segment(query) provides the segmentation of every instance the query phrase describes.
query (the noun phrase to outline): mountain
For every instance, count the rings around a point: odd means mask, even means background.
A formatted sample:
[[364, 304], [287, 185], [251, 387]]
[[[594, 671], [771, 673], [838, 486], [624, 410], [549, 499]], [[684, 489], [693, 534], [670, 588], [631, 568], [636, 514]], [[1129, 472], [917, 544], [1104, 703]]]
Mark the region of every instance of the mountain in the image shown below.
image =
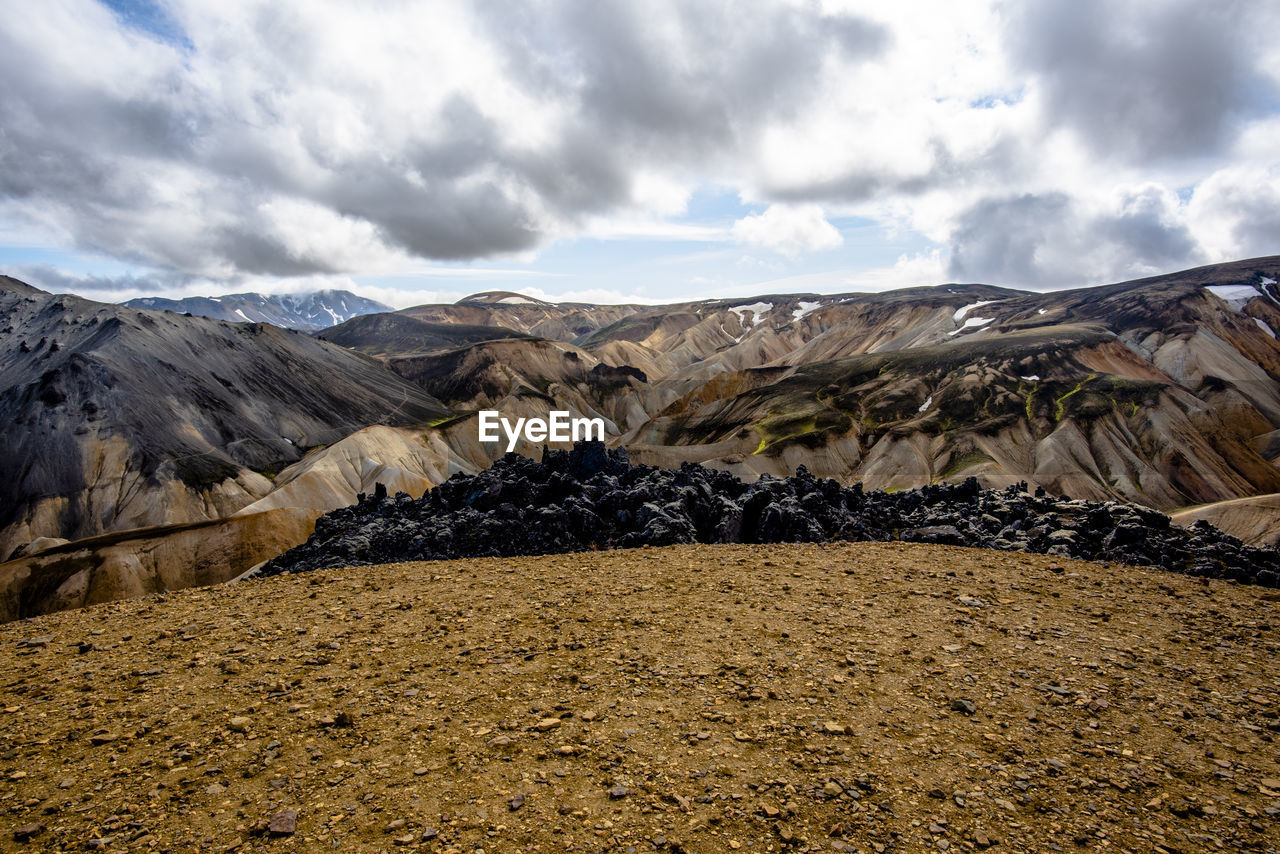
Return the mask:
[[401, 310], [399, 314], [428, 322], [498, 327], [535, 336], [571, 342], [580, 341], [599, 329], [629, 316], [643, 307], [634, 305], [597, 305], [581, 303], [552, 303], [506, 291], [493, 291], [469, 295], [452, 304], [424, 305]]
[[[66, 540], [144, 525], [171, 525], [292, 509], [304, 519], [350, 504], [380, 483], [417, 497], [455, 473], [478, 473], [504, 454], [506, 444], [479, 442], [476, 411], [495, 408], [508, 418], [544, 417], [553, 409], [605, 420], [608, 443], [628, 448], [634, 462], [672, 468], [694, 461], [748, 479], [792, 474], [799, 468], [869, 490], [899, 490], [974, 477], [982, 487], [1003, 489], [1021, 482], [1078, 499], [1133, 502], [1164, 511], [1210, 506], [1180, 519], [1206, 518], [1255, 542], [1276, 542], [1280, 501], [1233, 501], [1280, 493], [1280, 258], [1269, 256], [1128, 282], [1045, 293], [972, 283], [874, 293], [765, 295], [661, 305], [556, 304], [502, 291], [354, 318], [312, 337], [267, 326], [182, 317], [52, 296], [9, 280], [0, 292], [0, 415], [11, 425], [0, 443], [0, 474], [11, 487], [0, 524], [0, 554], [25, 544], [28, 557]], [[224, 575], [261, 560], [269, 545], [247, 524], [225, 529], [242, 557], [216, 564]], [[81, 564], [50, 560], [11, 568], [27, 591], [47, 570], [47, 583]], [[119, 566], [122, 546], [93, 546], [101, 572]], [[100, 589], [158, 589], [159, 581], [127, 581]], [[521, 438], [514, 450], [538, 458], [545, 445]], [[127, 572], [156, 573], [143, 561]], [[190, 550], [190, 534], [171, 531]]]
[[534, 336], [497, 326], [428, 321], [400, 313], [374, 313], [355, 318], [332, 328], [316, 333], [315, 337], [372, 355], [436, 352], [502, 338], [532, 339]]
[[429, 423], [451, 415], [437, 400], [372, 359], [300, 333], [263, 324], [237, 323], [141, 310], [46, 293], [6, 277], [0, 280], [0, 424], [0, 480], [6, 492], [0, 506], [0, 556], [37, 537], [77, 538], [140, 526], [199, 521], [227, 516], [271, 491], [271, 475], [302, 457], [307, 448], [330, 443], [371, 424], [410, 425]]
[[[1280, 491], [1280, 347], [1274, 333], [1280, 326], [1280, 259], [1272, 256], [1105, 286], [1044, 293], [980, 285], [948, 285], [871, 294], [786, 294], [652, 306], [558, 305], [502, 293], [476, 295], [451, 306], [418, 306], [389, 316], [486, 327], [479, 340], [452, 348], [436, 334], [364, 335], [359, 345], [460, 413], [491, 407], [528, 416], [556, 408], [607, 418], [613, 443], [628, 446], [637, 460], [671, 467], [694, 460], [745, 476], [785, 475], [803, 464], [818, 474], [894, 490], [972, 476], [991, 488], [1024, 481], [1084, 499], [1125, 499], [1164, 510]], [[494, 326], [540, 336], [542, 343], [498, 334]], [[325, 333], [340, 340], [355, 323]]]
[[324, 329], [362, 315], [389, 311], [390, 307], [344, 290], [322, 290], [312, 292], [270, 295], [255, 293], [233, 294], [215, 297], [192, 297], [177, 299], [158, 297], [135, 298], [122, 304], [128, 307], [151, 310], [163, 310], [233, 322], [269, 323], [277, 327], [308, 331]]

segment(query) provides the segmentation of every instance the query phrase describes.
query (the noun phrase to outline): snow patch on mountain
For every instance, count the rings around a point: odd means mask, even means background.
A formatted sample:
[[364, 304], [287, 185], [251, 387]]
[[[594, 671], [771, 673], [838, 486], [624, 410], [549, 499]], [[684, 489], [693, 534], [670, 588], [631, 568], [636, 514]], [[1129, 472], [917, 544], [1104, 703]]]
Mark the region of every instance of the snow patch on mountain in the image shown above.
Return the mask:
[[953, 320], [958, 323], [962, 321], [969, 311], [999, 301], [997, 300], [983, 300], [962, 307], [954, 312]]
[[792, 311], [793, 321], [797, 321], [822, 306], [820, 302], [799, 301], [796, 308]]
[[1224, 301], [1234, 310], [1239, 311], [1252, 299], [1261, 296], [1257, 288], [1251, 285], [1212, 285], [1204, 288]]
[[[754, 326], [760, 322], [765, 314], [773, 309], [773, 303], [757, 302], [752, 304], [728, 308], [728, 310], [738, 315], [740, 323], [745, 326]], [[748, 313], [752, 314], [752, 319], [749, 324], [744, 317]]]
[[967, 319], [961, 327], [948, 333], [950, 337], [964, 332], [984, 326], [992, 322], [995, 318], [989, 318], [976, 317]]

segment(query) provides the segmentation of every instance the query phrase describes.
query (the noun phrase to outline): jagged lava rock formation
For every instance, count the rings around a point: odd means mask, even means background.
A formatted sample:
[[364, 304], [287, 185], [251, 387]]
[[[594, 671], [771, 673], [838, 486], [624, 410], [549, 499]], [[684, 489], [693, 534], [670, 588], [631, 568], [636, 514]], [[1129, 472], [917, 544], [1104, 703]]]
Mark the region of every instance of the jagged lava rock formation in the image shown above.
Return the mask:
[[460, 473], [416, 500], [403, 493], [390, 497], [382, 487], [356, 504], [321, 517], [310, 540], [264, 565], [262, 575], [345, 566], [466, 557], [530, 555], [618, 548], [699, 543], [758, 543], [898, 540], [983, 547], [1152, 566], [1183, 573], [1272, 585], [1280, 583], [1280, 550], [1248, 546], [1204, 523], [1185, 530], [1157, 511], [1133, 505], [1080, 501], [1028, 493], [1021, 487], [982, 491], [975, 479], [894, 493], [870, 492], [814, 477], [802, 468], [794, 477], [744, 482], [727, 473], [688, 463], [675, 470], [630, 465], [625, 450], [608, 450], [601, 442], [580, 442], [570, 452], [548, 450], [540, 463], [511, 453], [475, 477]]

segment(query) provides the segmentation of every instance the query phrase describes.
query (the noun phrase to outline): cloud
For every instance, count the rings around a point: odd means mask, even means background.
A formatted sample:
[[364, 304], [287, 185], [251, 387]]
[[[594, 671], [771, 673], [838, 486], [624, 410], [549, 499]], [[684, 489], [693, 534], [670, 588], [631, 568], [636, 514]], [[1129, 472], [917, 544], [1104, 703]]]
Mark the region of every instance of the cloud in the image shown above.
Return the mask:
[[762, 214], [749, 216], [733, 223], [732, 234], [737, 241], [771, 250], [790, 257], [795, 257], [804, 253], [832, 249], [842, 245], [843, 239], [839, 231], [825, 219], [822, 209], [816, 205], [788, 205], [776, 204], [768, 207]]
[[[1280, 24], [1275, 4], [1178, 0], [1006, 2], [869, 4], [848, 0], [753, 0], [732, 4], [669, 0], [544, 0], [531, 4], [461, 0], [380, 4], [377, 15], [342, 0], [280, 0], [271, 4], [173, 0], [159, 13], [117, 14], [95, 0], [44, 0], [0, 27], [0, 233], [40, 234], [40, 243], [110, 257], [172, 281], [273, 282], [291, 277], [402, 274], [426, 263], [480, 261], [498, 268], [526, 264], [547, 246], [570, 247], [576, 237], [750, 244], [791, 258], [830, 249], [842, 275], [862, 245], [830, 224], [865, 219], [951, 250], [950, 270], [981, 278], [1005, 276], [1043, 284], [1119, 277], [1193, 258], [1280, 250], [1268, 209], [1274, 184], [1273, 134], [1257, 133], [1280, 109], [1280, 59], [1257, 42]], [[742, 208], [686, 219], [689, 202], [708, 189], [765, 211], [742, 219]], [[1190, 206], [1170, 195], [1194, 187]], [[1058, 228], [1034, 218], [1062, 217]]]
[[1188, 205], [1190, 218], [1195, 223], [1198, 233], [1203, 234], [1215, 261], [1280, 253], [1280, 162], [1270, 166], [1231, 167], [1214, 173], [1197, 187]]
[[656, 5], [572, 0], [517, 7], [504, 3], [401, 4], [385, 7], [376, 15], [336, 0], [251, 6], [192, 0], [172, 5], [161, 29], [116, 16], [91, 0], [49, 0], [0, 32], [1, 108], [7, 117], [0, 143], [0, 217], [39, 225], [79, 249], [109, 253], [130, 262], [215, 278], [244, 274], [284, 276], [386, 268], [405, 259], [466, 260], [527, 252], [604, 215], [624, 213], [651, 200], [652, 186], [701, 175], [748, 142], [757, 127], [806, 108], [816, 78], [877, 55], [889, 38], [881, 27], [856, 16], [823, 14], [817, 6], [759, 2], [736, 8], [674, 1]]
[[1263, 4], [1228, 2], [1207, 4], [1196, 0], [1150, 0], [1120, 4], [1097, 0], [1047, 0], [1035, 3], [1013, 4], [1007, 39], [1019, 68], [1030, 73], [1043, 96], [1042, 108], [1048, 125], [1073, 130], [1094, 152], [1140, 162], [1146, 159], [1220, 154], [1231, 144], [1242, 121], [1273, 107], [1278, 89], [1257, 67], [1256, 40], [1264, 19]]
[[1109, 198], [1085, 201], [1061, 192], [984, 199], [961, 214], [952, 237], [948, 274], [955, 280], [1035, 288], [1048, 288], [1096, 284], [1118, 278], [1132, 278], [1203, 263], [1206, 254], [1191, 233], [1176, 197], [1156, 184], [1123, 189]]

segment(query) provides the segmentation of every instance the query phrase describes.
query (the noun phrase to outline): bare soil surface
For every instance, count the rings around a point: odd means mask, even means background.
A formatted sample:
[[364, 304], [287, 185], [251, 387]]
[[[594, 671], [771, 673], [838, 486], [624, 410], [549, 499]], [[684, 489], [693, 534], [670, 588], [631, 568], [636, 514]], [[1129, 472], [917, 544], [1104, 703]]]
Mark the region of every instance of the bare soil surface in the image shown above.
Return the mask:
[[688, 851], [1274, 851], [1280, 848], [1279, 596], [1261, 588], [1042, 556], [924, 545], [860, 543], [835, 545], [701, 546], [327, 570], [154, 596], [0, 625], [0, 810], [0, 850], [81, 851]]

